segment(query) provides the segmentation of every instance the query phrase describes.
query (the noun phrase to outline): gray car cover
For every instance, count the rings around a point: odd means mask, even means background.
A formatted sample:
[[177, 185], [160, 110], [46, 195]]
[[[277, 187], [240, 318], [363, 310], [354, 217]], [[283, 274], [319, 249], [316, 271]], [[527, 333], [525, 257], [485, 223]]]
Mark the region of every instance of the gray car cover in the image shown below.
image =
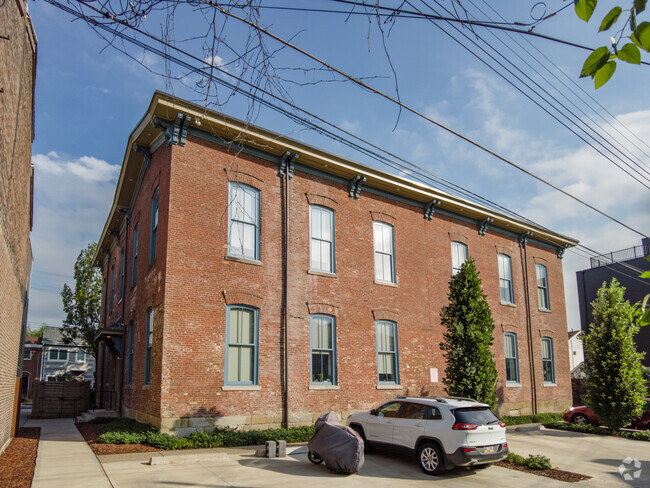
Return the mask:
[[353, 473], [359, 471], [364, 463], [364, 443], [359, 434], [349, 427], [342, 424], [337, 414], [332, 411], [319, 417], [315, 424], [315, 433], [308, 443], [308, 448], [310, 452], [324, 460], [327, 468], [333, 471], [343, 473]]

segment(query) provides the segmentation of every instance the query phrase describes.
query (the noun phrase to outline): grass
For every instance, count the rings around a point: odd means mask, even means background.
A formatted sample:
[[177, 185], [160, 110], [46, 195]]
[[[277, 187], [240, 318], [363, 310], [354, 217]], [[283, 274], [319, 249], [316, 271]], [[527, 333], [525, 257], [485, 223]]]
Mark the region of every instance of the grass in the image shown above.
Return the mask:
[[564, 414], [560, 413], [543, 413], [539, 414], [532, 415], [512, 416], [504, 416], [500, 419], [509, 426], [533, 423], [547, 423], [562, 420]]
[[106, 421], [96, 419], [95, 423], [102, 424], [97, 443], [120, 444], [144, 444], [165, 450], [245, 446], [250, 445], [261, 445], [270, 440], [285, 440], [289, 443], [306, 442], [310, 439], [314, 432], [313, 426], [297, 427], [286, 429], [276, 429], [241, 431], [230, 429], [216, 429], [211, 433], [193, 433], [183, 438], [178, 437], [157, 431], [153, 426], [140, 423], [132, 419], [123, 418]]
[[645, 441], [650, 442], [650, 431], [614, 431], [604, 427], [600, 427], [587, 424], [575, 424], [556, 421], [557, 422], [543, 423], [546, 428], [599, 435], [614, 435], [635, 440]]

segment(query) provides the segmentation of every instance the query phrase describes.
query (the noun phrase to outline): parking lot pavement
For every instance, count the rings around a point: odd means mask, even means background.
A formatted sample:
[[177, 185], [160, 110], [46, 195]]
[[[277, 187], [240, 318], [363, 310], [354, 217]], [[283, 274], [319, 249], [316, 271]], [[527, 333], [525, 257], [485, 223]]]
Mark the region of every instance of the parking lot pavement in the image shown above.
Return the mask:
[[[510, 450], [520, 455], [542, 454], [550, 458], [554, 467], [591, 476], [593, 478], [579, 483], [580, 485], [598, 487], [618, 486], [632, 488], [646, 488], [650, 486], [650, 443], [610, 436], [600, 436], [548, 429], [539, 431], [517, 432], [508, 432], [507, 437]], [[618, 471], [622, 464], [623, 474]], [[629, 481], [623, 478], [628, 474]], [[638, 461], [636, 467], [633, 460]]]
[[432, 481], [438, 486], [458, 488], [484, 488], [488, 486], [498, 486], [502, 488], [540, 487], [549, 488], [566, 488], [566, 483], [538, 476], [494, 466], [484, 470], [456, 469], [442, 476], [432, 477], [422, 473], [412, 458], [382, 453], [368, 454], [360, 473], [352, 475], [335, 474], [327, 470], [324, 465], [315, 465], [307, 461], [307, 447], [292, 448], [286, 458], [274, 459], [256, 458], [251, 451], [228, 451], [228, 459], [211, 462], [204, 459], [200, 462], [185, 464], [174, 464], [149, 466], [141, 459], [119, 461], [104, 455], [101, 460], [105, 471], [115, 488], [186, 487], [216, 488], [220, 487], [263, 488], [285, 488], [296, 486], [350, 488], [370, 487], [374, 488], [393, 487], [398, 483], [400, 487], [431, 488]]

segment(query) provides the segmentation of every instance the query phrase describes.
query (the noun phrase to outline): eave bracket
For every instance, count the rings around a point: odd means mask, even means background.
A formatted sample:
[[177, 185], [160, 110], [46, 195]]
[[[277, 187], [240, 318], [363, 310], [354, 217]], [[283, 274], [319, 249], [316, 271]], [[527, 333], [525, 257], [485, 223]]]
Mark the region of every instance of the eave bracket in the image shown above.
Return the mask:
[[425, 207], [424, 218], [430, 221], [432, 220], [436, 209], [440, 204], [440, 200], [434, 199], [427, 203]]
[[493, 218], [489, 217], [487, 217], [479, 222], [478, 230], [478, 234], [482, 236], [485, 236], [488, 226], [492, 221], [493, 223]]
[[349, 196], [350, 198], [359, 199], [362, 184], [366, 181], [367, 177], [359, 174], [350, 180], [350, 185]]

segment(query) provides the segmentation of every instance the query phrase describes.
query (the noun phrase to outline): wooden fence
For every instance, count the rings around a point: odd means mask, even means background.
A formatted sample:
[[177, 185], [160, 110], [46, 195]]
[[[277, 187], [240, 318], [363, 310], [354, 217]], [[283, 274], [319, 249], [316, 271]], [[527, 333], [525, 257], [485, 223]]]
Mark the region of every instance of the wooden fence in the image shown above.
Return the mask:
[[33, 396], [32, 418], [66, 418], [75, 417], [84, 412], [88, 411], [90, 403], [90, 381], [80, 382], [74, 381], [70, 382], [48, 381], [34, 381], [33, 386]]

